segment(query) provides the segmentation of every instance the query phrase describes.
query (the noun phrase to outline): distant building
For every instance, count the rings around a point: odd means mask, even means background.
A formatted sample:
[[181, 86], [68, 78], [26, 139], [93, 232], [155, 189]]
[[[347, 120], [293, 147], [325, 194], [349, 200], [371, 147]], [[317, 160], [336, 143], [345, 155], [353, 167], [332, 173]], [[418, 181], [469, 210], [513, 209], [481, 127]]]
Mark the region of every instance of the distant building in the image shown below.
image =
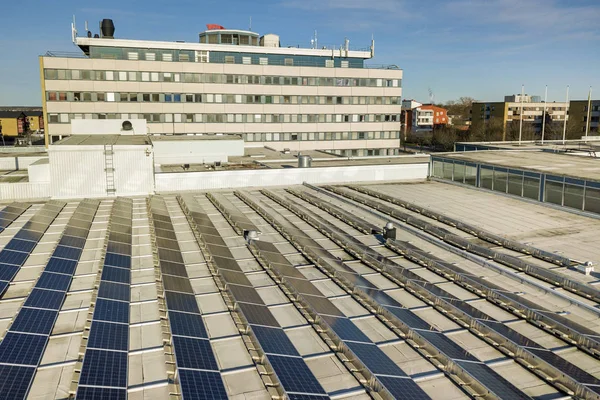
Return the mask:
[[589, 135], [597, 136], [600, 131], [599, 124], [600, 126], [600, 100], [591, 100], [591, 109], [589, 113], [589, 123], [588, 120], [588, 100], [577, 100], [570, 102], [569, 115], [569, 119], [576, 122], [581, 129], [582, 135], [583, 137], [585, 134], [587, 125]]
[[32, 132], [40, 132], [44, 125], [42, 108], [36, 107], [23, 107], [9, 106], [7, 107], [0, 107], [0, 132], [5, 136], [18, 136], [24, 134], [28, 130]]
[[430, 105], [422, 105], [412, 110], [412, 132], [424, 132], [433, 131], [434, 128], [445, 126], [448, 124], [447, 110], [438, 106]]

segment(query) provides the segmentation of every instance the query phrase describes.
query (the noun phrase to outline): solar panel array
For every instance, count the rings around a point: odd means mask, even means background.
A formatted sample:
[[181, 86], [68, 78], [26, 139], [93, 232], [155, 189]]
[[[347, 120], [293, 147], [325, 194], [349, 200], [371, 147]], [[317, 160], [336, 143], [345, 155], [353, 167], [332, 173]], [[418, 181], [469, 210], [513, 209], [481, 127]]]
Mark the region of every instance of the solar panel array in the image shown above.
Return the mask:
[[21, 215], [30, 207], [30, 205], [19, 203], [12, 203], [0, 210], [0, 233], [2, 232], [9, 226]]
[[[0, 344], [0, 393], [8, 399], [25, 399], [32, 383], [34, 375], [42, 357], [60, 310], [65, 299], [99, 202], [94, 200], [84, 200], [78, 206], [70, 219], [54, 252], [21, 309], [12, 323], [6, 335]], [[35, 244], [63, 207], [63, 203], [44, 206], [32, 219], [41, 213], [41, 217], [27, 223], [17, 234], [21, 238], [36, 238]]]
[[[32, 217], [25, 223], [19, 231], [0, 252], [0, 297], [2, 297], [17, 274], [52, 222], [60, 212], [65, 205], [65, 203], [53, 201], [47, 203]], [[17, 212], [12, 212], [8, 211], [0, 216], [3, 230], [18, 217]]]
[[[525, 398], [529, 397], [499, 375], [486, 365], [434, 327], [429, 325], [411, 310], [406, 308], [389, 306], [384, 307], [389, 310], [390, 320], [395, 320], [398, 326], [402, 326], [404, 331], [412, 338], [416, 337], [455, 364], [460, 360], [479, 365], [479, 369], [491, 376], [496, 376], [499, 383], [494, 386], [495, 390], [504, 387], [502, 392], [494, 392], [487, 386], [487, 390], [503, 398], [509, 393], [509, 398]], [[305, 256], [323, 268], [331, 275], [339, 277], [341, 271], [346, 283], [354, 291], [366, 288], [374, 290], [373, 284], [355, 272], [343, 263], [285, 217], [281, 215], [276, 215], [271, 211], [253, 201], [247, 196], [241, 194], [240, 197], [249, 205], [264, 215], [268, 215], [280, 232], [300, 249]], [[281, 205], [291, 207], [288, 201], [270, 191], [260, 191]], [[392, 301], [386, 298], [386, 304]], [[380, 297], [386, 293], [379, 293]]]
[[100, 276], [91, 324], [87, 339], [86, 349], [83, 358], [77, 391], [77, 399], [127, 399], [127, 391], [129, 332], [129, 317], [132, 241], [132, 199], [116, 198], [112, 207], [106, 251], [103, 264], [99, 272]]
[[172, 222], [167, 208], [164, 199], [155, 196], [150, 199], [150, 211], [153, 223], [160, 270], [168, 314], [177, 369], [182, 396], [184, 400], [207, 399], [223, 399], [228, 397], [224, 385], [198, 304], [188, 276]]
[[328, 398], [327, 394], [306, 364], [284, 331], [251, 283], [231, 253], [225, 242], [202, 207], [191, 197], [185, 197], [185, 203], [194, 222], [196, 230], [200, 233], [214, 264], [239, 310], [246, 320], [263, 352], [267, 355], [267, 359], [282, 387], [290, 398]]

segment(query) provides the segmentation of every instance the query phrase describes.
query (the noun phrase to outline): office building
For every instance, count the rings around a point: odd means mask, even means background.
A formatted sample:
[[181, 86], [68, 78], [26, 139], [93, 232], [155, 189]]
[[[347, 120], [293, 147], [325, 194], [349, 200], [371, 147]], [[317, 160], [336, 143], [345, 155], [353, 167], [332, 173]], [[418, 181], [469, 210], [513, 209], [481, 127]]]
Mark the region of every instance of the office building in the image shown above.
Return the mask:
[[47, 142], [51, 143], [72, 133], [72, 121], [78, 119], [146, 119], [149, 134], [233, 133], [242, 135], [247, 144], [268, 145], [277, 149], [289, 148], [293, 150], [320, 149], [377, 149], [380, 155], [394, 154], [399, 145], [402, 81], [402, 70], [395, 66], [372, 66], [366, 63], [374, 54], [374, 45], [367, 49], [351, 50], [347, 40], [341, 47], [325, 48], [280, 47], [279, 36], [271, 34], [261, 36], [254, 32], [226, 29], [211, 24], [199, 37], [199, 43], [168, 42], [120, 39], [114, 37], [112, 23], [105, 22], [100, 37], [78, 36], [74, 29], [73, 40], [82, 52], [71, 55], [49, 53], [40, 57], [44, 107], [47, 118]]

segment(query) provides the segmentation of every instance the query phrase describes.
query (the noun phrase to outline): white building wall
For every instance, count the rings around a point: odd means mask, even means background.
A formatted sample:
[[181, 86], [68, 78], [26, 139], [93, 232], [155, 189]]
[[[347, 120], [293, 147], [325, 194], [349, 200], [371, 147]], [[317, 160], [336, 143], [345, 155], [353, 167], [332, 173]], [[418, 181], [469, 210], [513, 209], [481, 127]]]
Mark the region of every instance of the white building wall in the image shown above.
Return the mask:
[[114, 179], [117, 196], [127, 196], [152, 194], [154, 191], [154, 164], [152, 150], [151, 146], [114, 146], [114, 161], [115, 175]]
[[422, 180], [427, 178], [428, 172], [428, 163], [377, 165], [371, 166], [352, 166], [281, 169], [199, 172], [173, 173], [159, 173], [155, 175], [156, 187], [156, 192], [170, 192], [227, 188], [235, 188], [267, 186], [297, 185], [306, 182], [316, 184], [357, 182], [364, 181], [374, 182], [379, 181], [404, 180]]
[[244, 141], [239, 139], [235, 140], [162, 140], [153, 140], [154, 160], [154, 164], [181, 164], [188, 163], [192, 164], [205, 163], [211, 163], [216, 161], [227, 162], [229, 156], [244, 156]]
[[48, 199], [51, 195], [51, 184], [48, 182], [18, 182], [16, 183], [0, 183], [0, 201], [28, 200], [41, 199]]

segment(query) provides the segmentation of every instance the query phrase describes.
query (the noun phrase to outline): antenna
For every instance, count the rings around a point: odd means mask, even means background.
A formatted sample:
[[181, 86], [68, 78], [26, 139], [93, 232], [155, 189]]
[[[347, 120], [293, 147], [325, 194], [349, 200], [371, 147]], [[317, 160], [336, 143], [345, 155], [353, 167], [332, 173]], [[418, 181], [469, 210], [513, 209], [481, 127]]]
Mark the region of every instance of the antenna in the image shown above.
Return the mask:
[[86, 19], [84, 26], [84, 28], [86, 32], [89, 31], [88, 26], [88, 22]]
[[249, 31], [252, 31], [252, 18], [250, 15], [249, 20]]
[[72, 35], [72, 42], [75, 43], [77, 35], [76, 24], [75, 15], [73, 15], [73, 21], [71, 25]]
[[434, 104], [435, 100], [435, 96], [431, 88], [429, 87], [428, 86], [429, 99], [431, 104]]

